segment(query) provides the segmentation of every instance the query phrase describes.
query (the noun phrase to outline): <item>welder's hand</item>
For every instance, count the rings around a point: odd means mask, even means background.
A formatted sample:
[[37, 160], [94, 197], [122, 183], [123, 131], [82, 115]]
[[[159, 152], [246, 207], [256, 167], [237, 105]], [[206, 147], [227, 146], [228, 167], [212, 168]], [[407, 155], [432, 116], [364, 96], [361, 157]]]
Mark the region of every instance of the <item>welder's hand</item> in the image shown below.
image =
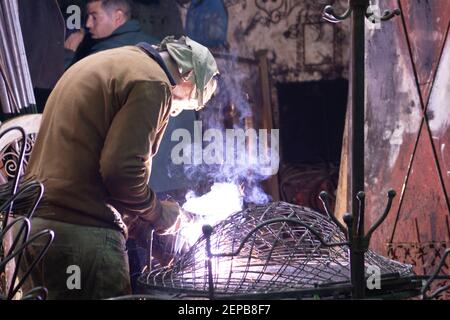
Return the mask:
[[162, 209], [162, 213], [158, 220], [153, 223], [156, 232], [161, 235], [170, 234], [174, 234], [180, 229], [181, 225], [181, 217], [182, 209], [177, 202], [170, 200], [163, 200], [165, 201], [160, 201]]
[[64, 44], [64, 48], [75, 52], [84, 38], [85, 34], [85, 33], [84, 29], [80, 29], [82, 30], [73, 33], [69, 35]]

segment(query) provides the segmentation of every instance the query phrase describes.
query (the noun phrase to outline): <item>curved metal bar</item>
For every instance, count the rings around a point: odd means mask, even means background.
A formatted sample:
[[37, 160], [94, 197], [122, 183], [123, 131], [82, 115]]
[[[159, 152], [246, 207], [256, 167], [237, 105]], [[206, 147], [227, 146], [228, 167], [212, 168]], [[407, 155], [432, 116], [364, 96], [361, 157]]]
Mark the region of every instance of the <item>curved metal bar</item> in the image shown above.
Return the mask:
[[393, 10], [385, 10], [382, 17], [381, 18], [380, 17], [381, 21], [386, 21], [391, 19], [395, 16], [397, 16], [401, 15], [401, 12], [399, 8], [397, 8]]
[[443, 257], [442, 257], [438, 266], [435, 271], [427, 281], [421, 291], [422, 296], [424, 300], [429, 299], [431, 299], [435, 298], [438, 294], [450, 288], [450, 285], [446, 286], [443, 287], [437, 290], [429, 296], [426, 295], [426, 291], [430, 288], [431, 284], [437, 277], [440, 271], [444, 265], [445, 263], [446, 258], [450, 255], [450, 248], [449, 248], [444, 251]]
[[351, 15], [352, 9], [350, 5], [348, 5], [348, 9], [341, 15], [336, 14], [333, 7], [334, 6], [328, 5], [324, 8], [323, 13], [323, 18], [328, 21], [333, 23], [337, 23], [342, 21], [346, 19]]
[[391, 189], [392, 190], [389, 190], [387, 194], [388, 198], [388, 202], [385, 210], [383, 214], [372, 226], [364, 238], [365, 241], [370, 242], [370, 239], [373, 233], [385, 219], [390, 211], [393, 199], [396, 195], [395, 191]]
[[348, 237], [350, 244], [353, 240], [353, 215], [349, 213], [345, 213], [343, 217], [343, 219], [347, 226], [348, 232]]
[[[25, 243], [18, 250], [18, 252], [22, 253], [25, 247], [26, 247], [37, 239], [44, 236], [49, 236], [47, 243], [46, 243], [36, 259], [32, 263], [18, 284], [14, 287], [14, 281], [12, 284], [9, 291], [8, 295], [8, 299], [12, 299], [17, 292], [21, 287], [27, 279], [36, 265], [38, 263], [39, 263], [48, 250], [54, 239], [54, 231], [47, 229], [45, 229], [35, 235]], [[11, 256], [13, 257], [18, 254], [16, 252]], [[17, 269], [20, 266], [16, 266]], [[10, 259], [10, 257], [7, 258]]]
[[[24, 224], [22, 224], [22, 226], [20, 230], [17, 234], [13, 243], [9, 249], [7, 254], [5, 255], [8, 256], [13, 252], [21, 238], [21, 236], [24, 230], [25, 230], [25, 235], [23, 239], [22, 243], [25, 243], [29, 238], [31, 226], [31, 223], [28, 218], [24, 217], [21, 217], [9, 224], [5, 230], [9, 230], [10, 226], [14, 225], [19, 221], [23, 220]], [[3, 233], [0, 237], [0, 239], [2, 239], [4, 235]]]
[[[4, 210], [8, 205], [13, 203], [17, 198], [18, 197], [26, 191], [27, 191], [32, 188], [38, 186], [43, 189], [43, 187], [42, 183], [36, 181], [29, 184], [24, 187], [18, 192], [16, 192], [13, 196], [0, 206], [0, 212]], [[33, 208], [37, 207], [36, 203], [33, 207]]]
[[[25, 216], [30, 221], [39, 203], [42, 198], [44, 190], [44, 187], [42, 183], [38, 182], [32, 182], [17, 193], [17, 195], [19, 195], [24, 192], [33, 187], [35, 187], [39, 188], [39, 193], [35, 199], [31, 209]], [[18, 240], [19, 240], [25, 226], [23, 226], [18, 233], [16, 238], [8, 253], [12, 251], [16, 247]], [[29, 227], [28, 229], [28, 234], [24, 242], [28, 239], [29, 233]]]
[[[38, 182], [33, 182], [28, 186], [32, 187], [36, 186], [39, 190], [39, 192], [35, 198], [31, 209], [26, 216], [30, 221], [43, 195], [44, 189], [44, 187], [42, 183]], [[12, 250], [16, 247], [18, 241], [19, 241], [25, 226], [21, 227], [12, 246], [8, 253], [8, 256]], [[14, 271], [11, 283], [14, 284], [18, 275], [19, 269], [17, 266]], [[18, 266], [20, 265], [23, 254], [23, 250], [22, 250], [16, 259], [16, 265]], [[24, 243], [28, 240], [29, 234], [29, 228], [28, 230], [26, 238], [24, 238], [23, 243]], [[15, 292], [11, 294], [11, 298], [14, 296]], [[12, 287], [9, 288], [12, 289]]]
[[[0, 241], [2, 241], [7, 232], [16, 224], [20, 222], [22, 223], [22, 226], [13, 243], [13, 244], [6, 255], [6, 257], [9, 256], [16, 246], [20, 239], [20, 237], [24, 230], [25, 230], [25, 235], [23, 239], [23, 243], [27, 242], [28, 241], [31, 225], [30, 221], [27, 217], [21, 216], [9, 224], [5, 227], [0, 234]], [[17, 277], [18, 265], [20, 262], [19, 260], [16, 264], [11, 282], [10, 290], [14, 285], [16, 277]], [[5, 265], [0, 266], [0, 273], [3, 272], [7, 264], [3, 264]]]
[[51, 230], [46, 229], [36, 234], [30, 238], [27, 242], [23, 244], [15, 251], [10, 255], [4, 258], [4, 260], [0, 262], [0, 270], [12, 259], [16, 256], [26, 247], [38, 238], [42, 236], [44, 233], [48, 233], [50, 234], [53, 242], [54, 232]]
[[27, 217], [23, 216], [21, 216], [6, 226], [0, 233], [0, 239], [2, 239], [9, 230], [10, 229], [17, 223], [21, 222], [23, 220], [24, 220], [23, 222], [25, 222], [27, 227], [28, 232], [29, 230], [31, 225], [29, 220]]
[[440, 294], [445, 291], [450, 290], [450, 285], [445, 285], [447, 286], [444, 286], [438, 289], [433, 293], [429, 296], [429, 299], [434, 299]]
[[339, 221], [331, 211], [329, 207], [329, 201], [328, 203], [329, 197], [329, 196], [327, 192], [326, 191], [322, 191], [319, 195], [319, 198], [321, 201], [327, 214], [331, 219], [340, 229], [344, 234], [345, 235], [347, 236], [347, 230], [343, 224]]
[[364, 232], [365, 212], [365, 193], [361, 190], [356, 196], [359, 203], [358, 214], [358, 219], [357, 234], [360, 238], [364, 236]]
[[30, 219], [31, 219], [41, 200], [43, 196], [44, 192], [45, 189], [43, 184], [40, 182], [36, 181], [32, 183], [30, 183], [30, 185], [35, 186], [39, 189], [39, 192], [34, 200], [33, 204], [30, 211], [29, 212], [27, 216], [29, 220]]
[[152, 270], [153, 254], [153, 246], [154, 234], [154, 230], [153, 228], [150, 232], [149, 236], [148, 247], [148, 258], [147, 273], [148, 271], [147, 280], [147, 284]]
[[315, 235], [321, 244], [327, 247], [342, 246], [350, 244], [348, 242], [344, 242], [328, 243], [324, 241], [319, 233], [303, 222], [293, 218], [273, 218], [262, 223], [257, 226], [251, 230], [241, 242], [238, 248], [234, 252], [224, 253], [213, 253], [209, 252], [211, 257], [222, 257], [237, 256], [243, 248], [245, 244], [252, 235], [257, 231], [263, 227], [270, 224], [278, 222], [288, 222], [300, 225], [308, 229], [311, 233]]
[[48, 294], [48, 290], [44, 287], [40, 286], [32, 289], [23, 295], [22, 299], [20, 300], [46, 300]]
[[[16, 172], [13, 182], [12, 196], [14, 196], [17, 191], [20, 177], [23, 166], [23, 164], [26, 148], [26, 141], [27, 139], [26, 134], [23, 128], [21, 127], [15, 126], [17, 127], [12, 127], [5, 130], [0, 133], [0, 139], [8, 132], [16, 130], [20, 132], [22, 136], [22, 141], [23, 141], [19, 156], [19, 161]], [[7, 224], [7, 222], [13, 206], [13, 201], [12, 201], [8, 210], [5, 215], [4, 220], [2, 224], [2, 230]]]
[[397, 16], [401, 14], [401, 12], [399, 8], [392, 10], [386, 10], [384, 11], [382, 16], [379, 16], [375, 14], [375, 12], [366, 13], [366, 15], [365, 15], [368, 20], [374, 23], [380, 21], [386, 21], [391, 19], [395, 16]]

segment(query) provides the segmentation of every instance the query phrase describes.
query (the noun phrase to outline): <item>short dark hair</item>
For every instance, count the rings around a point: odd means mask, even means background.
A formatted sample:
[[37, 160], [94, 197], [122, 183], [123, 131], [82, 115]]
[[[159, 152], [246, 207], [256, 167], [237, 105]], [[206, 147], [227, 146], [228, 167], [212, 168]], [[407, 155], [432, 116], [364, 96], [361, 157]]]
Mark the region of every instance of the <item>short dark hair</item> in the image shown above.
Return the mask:
[[130, 0], [87, 0], [87, 3], [97, 2], [99, 1], [101, 2], [103, 7], [108, 10], [117, 9], [121, 9], [124, 13], [128, 19], [130, 19], [132, 15], [132, 1]]

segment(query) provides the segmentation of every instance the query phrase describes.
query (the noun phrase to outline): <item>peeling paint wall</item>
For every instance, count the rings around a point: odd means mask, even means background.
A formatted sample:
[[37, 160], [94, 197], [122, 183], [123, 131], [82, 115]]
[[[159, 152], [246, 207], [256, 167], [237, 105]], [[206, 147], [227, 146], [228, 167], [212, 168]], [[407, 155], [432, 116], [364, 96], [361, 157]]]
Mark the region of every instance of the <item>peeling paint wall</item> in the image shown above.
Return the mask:
[[[450, 61], [450, 2], [446, 0], [377, 0], [381, 8], [400, 8], [403, 15], [382, 23], [379, 30], [367, 30], [366, 57], [366, 146], [365, 154], [366, 230], [382, 215], [386, 207], [388, 190], [393, 188], [397, 193], [388, 216], [373, 235], [370, 244], [372, 249], [397, 260], [412, 264], [417, 274], [429, 274], [434, 271], [445, 249], [450, 246], [450, 179], [448, 173], [450, 154], [448, 150], [450, 133], [449, 101], [450, 97], [449, 65]], [[346, 198], [348, 204], [351, 196], [344, 191], [349, 189], [351, 165], [348, 161], [342, 168], [347, 168], [346, 183], [338, 192], [339, 199]], [[350, 151], [348, 143], [343, 152], [344, 157], [349, 155]], [[447, 264], [441, 271], [447, 275], [450, 271]]]
[[[323, 8], [328, 4], [334, 4], [337, 9], [344, 8], [341, 4], [346, 1], [318, 0], [223, 0], [228, 11], [228, 37], [229, 51], [241, 57], [254, 58], [256, 50], [268, 50], [271, 67], [271, 77], [276, 82], [286, 82], [309, 81], [342, 77], [347, 78], [348, 73], [349, 23], [346, 21], [335, 26], [323, 20], [322, 15]], [[187, 9], [182, 9], [183, 21], [185, 18]]]

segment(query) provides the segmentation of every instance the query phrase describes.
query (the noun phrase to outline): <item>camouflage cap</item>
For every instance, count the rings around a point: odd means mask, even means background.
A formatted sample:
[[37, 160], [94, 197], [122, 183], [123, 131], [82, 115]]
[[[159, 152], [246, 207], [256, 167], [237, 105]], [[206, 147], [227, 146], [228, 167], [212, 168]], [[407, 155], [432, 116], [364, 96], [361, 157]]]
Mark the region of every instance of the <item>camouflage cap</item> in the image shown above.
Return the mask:
[[214, 78], [219, 72], [215, 59], [209, 50], [204, 46], [185, 36], [183, 36], [178, 39], [172, 36], [165, 38], [158, 46], [158, 51], [167, 51], [171, 58], [176, 62], [181, 76], [186, 80], [188, 80], [195, 84], [195, 94], [192, 98], [197, 100], [198, 104], [197, 110], [201, 109], [211, 98], [217, 86], [217, 80]]

